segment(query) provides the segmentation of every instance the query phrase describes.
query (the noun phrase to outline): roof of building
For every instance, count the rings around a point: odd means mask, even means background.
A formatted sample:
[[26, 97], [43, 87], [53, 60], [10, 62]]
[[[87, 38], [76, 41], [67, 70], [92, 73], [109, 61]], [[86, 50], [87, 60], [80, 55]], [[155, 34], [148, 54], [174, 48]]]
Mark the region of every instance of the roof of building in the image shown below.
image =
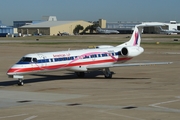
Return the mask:
[[57, 26], [65, 24], [68, 24], [74, 22], [78, 22], [76, 21], [44, 21], [46, 22], [35, 23], [37, 24], [26, 25], [19, 28], [38, 28], [36, 27], [47, 28]]
[[0, 22], [0, 28], [5, 28], [3, 29], [8, 28], [13, 28], [11, 26], [7, 26], [3, 24]]

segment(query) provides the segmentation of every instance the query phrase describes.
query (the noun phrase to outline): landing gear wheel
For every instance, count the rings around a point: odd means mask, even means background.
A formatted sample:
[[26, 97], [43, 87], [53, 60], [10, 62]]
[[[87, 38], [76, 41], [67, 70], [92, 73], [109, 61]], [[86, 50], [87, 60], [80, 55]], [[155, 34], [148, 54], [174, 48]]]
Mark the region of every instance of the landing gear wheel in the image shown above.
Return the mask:
[[110, 75], [104, 75], [106, 79], [107, 78], [112, 78], [112, 74], [108, 74]]
[[21, 86], [25, 85], [24, 84], [22, 79], [19, 79], [18, 85]]
[[105, 78], [112, 78], [112, 74], [110, 70], [108, 69], [110, 68], [105, 68], [104, 74]]
[[79, 78], [83, 78], [85, 75], [85, 73], [83, 72], [76, 72], [76, 74]]

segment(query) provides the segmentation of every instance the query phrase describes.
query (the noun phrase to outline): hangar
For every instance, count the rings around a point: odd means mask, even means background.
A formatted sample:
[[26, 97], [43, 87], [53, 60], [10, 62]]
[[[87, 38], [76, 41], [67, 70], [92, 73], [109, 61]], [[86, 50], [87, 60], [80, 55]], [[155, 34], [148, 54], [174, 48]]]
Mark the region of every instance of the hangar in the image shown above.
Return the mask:
[[[122, 21], [114, 22], [107, 22], [107, 24], [105, 20], [102, 21], [104, 22], [100, 22], [98, 23], [102, 23], [106, 24], [104, 26], [104, 28], [111, 30], [117, 30], [121, 33], [119, 34], [125, 34], [129, 33], [128, 34], [132, 33], [135, 26], [136, 25], [144, 23], [146, 23], [146, 22], [120, 22]], [[180, 24], [175, 21], [172, 21], [168, 22], [159, 22], [164, 24], [165, 25], [161, 27], [165, 30], [171, 30], [175, 29], [180, 30]], [[157, 27], [144, 27], [143, 29], [143, 33], [148, 34], [158, 34], [162, 33], [159, 27], [155, 26]], [[147, 24], [148, 23], [150, 22], [147, 22]], [[101, 24], [100, 25], [101, 27]]]
[[77, 21], [47, 21], [34, 24], [28, 25], [23, 26], [18, 28], [18, 33], [29, 35], [40, 35], [38, 34], [47, 35], [57, 35], [57, 34], [65, 32], [70, 34], [71, 36], [73, 33], [74, 28], [78, 25], [80, 25], [84, 27], [84, 30], [87, 26], [92, 25], [93, 25], [92, 23], [81, 20]]
[[[168, 30], [172, 31], [174, 29], [180, 30], [180, 24], [175, 21], [169, 21], [171, 22], [166, 22], [162, 23], [164, 22], [158, 22], [164, 24], [164, 26], [161, 26], [162, 29], [164, 30]], [[144, 27], [143, 33], [148, 34], [168, 34], [164, 32], [160, 29], [160, 27], [156, 26], [152, 27], [154, 26], [150, 27]], [[176, 34], [178, 33], [174, 33], [172, 34]], [[146, 23], [145, 21], [144, 23]], [[153, 23], [152, 21], [151, 23]]]

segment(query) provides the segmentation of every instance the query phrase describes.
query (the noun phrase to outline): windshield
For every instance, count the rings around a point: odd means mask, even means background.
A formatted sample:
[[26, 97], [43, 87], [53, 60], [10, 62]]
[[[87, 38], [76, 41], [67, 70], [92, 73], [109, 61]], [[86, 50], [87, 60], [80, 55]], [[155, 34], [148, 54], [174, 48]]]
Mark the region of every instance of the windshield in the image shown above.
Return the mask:
[[22, 57], [20, 61], [18, 62], [31, 62], [32, 58], [30, 57]]
[[18, 62], [35, 62], [36, 63], [37, 62], [37, 58], [27, 57], [22, 57], [20, 61]]

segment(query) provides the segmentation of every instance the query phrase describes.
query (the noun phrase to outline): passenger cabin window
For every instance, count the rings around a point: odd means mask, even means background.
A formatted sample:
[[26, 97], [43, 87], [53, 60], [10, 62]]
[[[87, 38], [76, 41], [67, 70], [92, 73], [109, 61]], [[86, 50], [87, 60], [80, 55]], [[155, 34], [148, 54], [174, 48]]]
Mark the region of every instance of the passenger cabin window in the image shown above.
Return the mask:
[[49, 59], [51, 60], [52, 63], [53, 61], [53, 59]]
[[101, 57], [104, 57], [108, 56], [106, 53], [101, 55], [103, 56]]

